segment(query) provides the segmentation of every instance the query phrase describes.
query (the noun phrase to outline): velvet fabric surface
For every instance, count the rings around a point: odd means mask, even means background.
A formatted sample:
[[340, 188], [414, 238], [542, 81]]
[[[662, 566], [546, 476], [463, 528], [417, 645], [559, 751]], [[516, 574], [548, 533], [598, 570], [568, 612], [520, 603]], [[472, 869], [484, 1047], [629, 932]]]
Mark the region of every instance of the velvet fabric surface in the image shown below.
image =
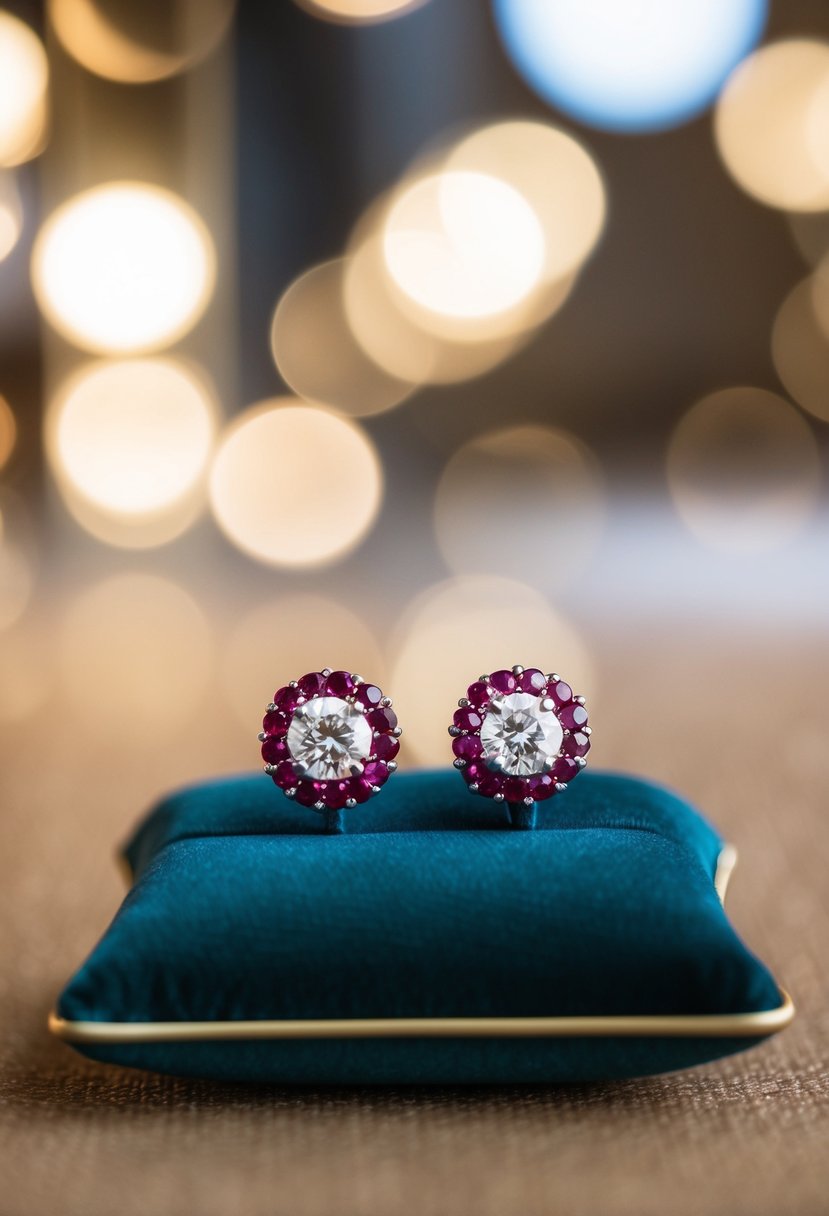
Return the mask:
[[[60, 997], [57, 1014], [70, 1022], [133, 1023], [335, 1019], [745, 1014], [778, 1008], [782, 998], [770, 973], [742, 944], [727, 920], [713, 882], [722, 840], [691, 806], [662, 788], [629, 776], [587, 772], [565, 794], [540, 806], [535, 831], [510, 829], [505, 808], [470, 795], [452, 769], [395, 776], [378, 799], [347, 813], [345, 834], [326, 836], [320, 816], [285, 799], [261, 773], [220, 780], [178, 791], [155, 807], [124, 849], [135, 881], [114, 921]], [[302, 1083], [525, 1082], [625, 1077], [684, 1067], [756, 1044], [753, 1037], [620, 1037], [530, 1038], [408, 1038], [77, 1043], [78, 1049], [96, 1059], [181, 1075]]]

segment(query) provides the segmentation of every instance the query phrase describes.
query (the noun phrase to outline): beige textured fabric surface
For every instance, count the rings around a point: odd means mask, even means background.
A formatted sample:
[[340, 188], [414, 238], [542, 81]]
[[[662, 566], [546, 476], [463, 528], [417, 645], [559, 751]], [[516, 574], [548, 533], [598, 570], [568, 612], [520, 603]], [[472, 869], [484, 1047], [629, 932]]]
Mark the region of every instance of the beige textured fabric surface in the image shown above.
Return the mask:
[[764, 638], [690, 643], [681, 631], [643, 646], [603, 639], [595, 711], [597, 764], [626, 767], [668, 782], [691, 796], [739, 848], [740, 860], [729, 894], [729, 910], [739, 930], [795, 997], [799, 1016], [789, 1031], [746, 1054], [693, 1071], [612, 1085], [508, 1090], [284, 1091], [184, 1082], [89, 1064], [45, 1033], [45, 1015], [60, 986], [103, 929], [122, 893], [111, 851], [145, 803], [167, 785], [207, 772], [245, 766], [238, 739], [217, 714], [207, 729], [180, 736], [148, 757], [125, 748], [98, 748], [55, 712], [48, 748], [30, 725], [4, 731], [0, 820], [0, 1159], [0, 1211], [6, 1216], [95, 1216], [194, 1213], [207, 1216], [412, 1214], [658, 1216], [815, 1214], [829, 1211], [829, 1014], [827, 1010], [829, 931], [827, 780], [829, 776], [829, 708], [825, 694], [829, 655], [803, 637], [787, 645]]

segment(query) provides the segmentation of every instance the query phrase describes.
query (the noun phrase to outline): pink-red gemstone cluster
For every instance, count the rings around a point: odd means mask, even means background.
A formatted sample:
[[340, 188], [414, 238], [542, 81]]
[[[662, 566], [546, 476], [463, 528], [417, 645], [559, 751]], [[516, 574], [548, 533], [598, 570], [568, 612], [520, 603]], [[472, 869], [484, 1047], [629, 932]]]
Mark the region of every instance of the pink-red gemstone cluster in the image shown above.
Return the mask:
[[[400, 748], [397, 716], [390, 705], [383, 705], [384, 695], [379, 687], [345, 671], [309, 672], [298, 680], [278, 689], [264, 718], [260, 752], [274, 783], [284, 791], [295, 791], [293, 795], [301, 805], [310, 807], [320, 803], [328, 809], [343, 809], [348, 802], [364, 803], [387, 781], [396, 766], [393, 762]], [[365, 718], [372, 730], [372, 748], [361, 775], [343, 780], [318, 781], [300, 777], [293, 763], [286, 737], [295, 710], [304, 703], [323, 696], [352, 698], [366, 710]]]
[[[500, 670], [470, 685], [454, 716], [450, 730], [456, 763], [468, 785], [476, 787], [475, 792], [487, 797], [503, 796], [505, 802], [516, 803], [526, 800], [541, 801], [552, 796], [579, 774], [591, 745], [587, 713], [582, 698], [577, 698], [570, 685], [556, 675], [549, 678], [538, 668]], [[562, 746], [550, 771], [519, 777], [494, 771], [484, 761], [480, 732], [492, 695], [507, 695], [515, 692], [523, 692], [550, 698], [563, 731]]]

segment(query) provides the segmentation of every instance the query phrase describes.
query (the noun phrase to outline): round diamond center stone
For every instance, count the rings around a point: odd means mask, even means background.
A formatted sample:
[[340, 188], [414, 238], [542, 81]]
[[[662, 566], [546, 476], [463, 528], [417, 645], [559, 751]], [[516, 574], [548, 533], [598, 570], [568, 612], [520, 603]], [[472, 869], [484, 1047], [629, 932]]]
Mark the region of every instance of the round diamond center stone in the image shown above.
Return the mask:
[[363, 763], [370, 755], [372, 744], [372, 731], [364, 715], [352, 705], [339, 697], [319, 697], [299, 706], [294, 714], [287, 733], [287, 744], [292, 756], [303, 776], [315, 780], [341, 780], [354, 775], [354, 765], [360, 772]]
[[563, 730], [553, 709], [543, 707], [544, 698], [524, 692], [492, 696], [481, 727], [480, 734], [485, 762], [490, 767], [514, 776], [528, 776], [542, 772], [557, 755], [563, 740]]

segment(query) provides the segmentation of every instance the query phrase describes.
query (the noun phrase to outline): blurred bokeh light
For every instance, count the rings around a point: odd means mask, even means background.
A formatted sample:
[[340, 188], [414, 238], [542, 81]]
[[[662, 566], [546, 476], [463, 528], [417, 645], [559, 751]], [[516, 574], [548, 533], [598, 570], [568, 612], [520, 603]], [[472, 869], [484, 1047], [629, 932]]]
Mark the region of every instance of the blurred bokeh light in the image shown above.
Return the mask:
[[683, 417], [674, 431], [668, 454], [668, 479], [676, 508], [686, 525], [707, 545], [730, 552], [747, 554], [775, 548], [790, 540], [814, 511], [819, 491], [820, 461], [815, 438], [807, 422], [787, 401], [772, 392], [752, 387], [736, 387], [715, 392], [698, 401]]
[[236, 7], [235, 0], [143, 0], [139, 5], [132, 0], [48, 0], [48, 13], [51, 24], [64, 49], [88, 71], [105, 78], [124, 83], [146, 83], [165, 79], [195, 65], [212, 52], [228, 31]]
[[12, 166], [26, 161], [41, 150], [47, 119], [49, 71], [46, 54], [40, 40], [31, 28], [7, 11], [0, 9], [0, 166]]
[[223, 437], [213, 465], [210, 486], [211, 503], [216, 520], [228, 538], [245, 553], [265, 563], [295, 567], [320, 565], [341, 558], [357, 545], [372, 526], [382, 500], [383, 478], [379, 457], [367, 435], [356, 423], [322, 408], [306, 406], [287, 398], [268, 401], [252, 407], [233, 421]]
[[0, 393], [0, 470], [7, 463], [14, 449], [17, 435], [17, 428], [14, 414], [6, 398]]
[[356, 339], [345, 314], [344, 289], [346, 260], [336, 259], [314, 267], [295, 280], [282, 296], [275, 311], [271, 331], [271, 347], [278, 370], [289, 387], [307, 400], [330, 406], [356, 416], [370, 415], [392, 408], [414, 392], [414, 383], [389, 374], [367, 355]]
[[391, 681], [396, 705], [405, 728], [404, 742], [408, 756], [422, 764], [445, 765], [452, 761], [447, 730], [459, 698], [480, 674], [516, 663], [540, 665], [547, 671], [561, 671], [581, 695], [593, 698], [595, 687], [590, 656], [576, 628], [550, 606], [542, 594], [519, 581], [497, 577], [469, 577], [448, 580], [423, 591], [406, 613], [393, 641]]
[[0, 532], [0, 631], [8, 629], [21, 618], [29, 602], [32, 590], [33, 578], [30, 563], [24, 551], [4, 535], [5, 527]]
[[371, 23], [392, 19], [421, 6], [428, 0], [297, 0], [299, 6], [314, 15], [332, 21], [344, 23]]
[[14, 248], [20, 236], [23, 221], [22, 208], [19, 192], [12, 173], [0, 170], [0, 263], [4, 260]]
[[43, 707], [51, 695], [54, 676], [52, 655], [40, 631], [31, 626], [22, 624], [7, 632], [0, 633], [0, 723], [11, 724], [23, 722], [29, 719]]
[[651, 131], [672, 127], [691, 118], [712, 102], [727, 75], [758, 41], [767, 18], [767, 0], [562, 0], [494, 0], [494, 11], [505, 49], [529, 84], [547, 101], [584, 123], [614, 131]]
[[[816, 137], [814, 108], [822, 88], [829, 80], [829, 44], [809, 39], [793, 39], [765, 45], [740, 65], [727, 82], [716, 108], [715, 130], [718, 149], [727, 169], [744, 190], [764, 204], [791, 211], [819, 211], [829, 208], [829, 160], [822, 160], [816, 151], [819, 141]], [[829, 120], [822, 131], [823, 139], [829, 143]]]
[[449, 566], [458, 573], [490, 573], [512, 577], [552, 593], [559, 591], [589, 562], [601, 532], [604, 516], [604, 493], [601, 475], [592, 454], [576, 436], [553, 428], [527, 425], [488, 432], [468, 442], [453, 455], [444, 470], [435, 499], [435, 527], [438, 544]]
[[550, 125], [536, 121], [507, 121], [479, 128], [457, 142], [446, 159], [447, 169], [484, 173], [509, 184], [529, 203], [542, 226], [545, 244], [543, 277], [548, 284], [559, 281], [579, 268], [594, 249], [604, 226], [606, 207], [605, 189], [596, 162], [581, 144], [569, 134]]
[[318, 595], [293, 593], [259, 604], [240, 618], [230, 634], [224, 652], [220, 674], [223, 689], [240, 725], [248, 732], [252, 746], [258, 722], [275, 689], [309, 671], [319, 670], [324, 666], [356, 672], [385, 686], [386, 665], [377, 641], [363, 619], [343, 603]]
[[383, 229], [383, 250], [389, 274], [407, 298], [427, 312], [450, 320], [476, 321], [503, 313], [532, 293], [543, 273], [546, 255], [543, 230], [532, 207], [514, 187], [488, 174], [466, 171], [449, 171], [421, 178], [405, 188], [390, 206]]
[[806, 264], [813, 267], [829, 253], [829, 211], [821, 212], [796, 212], [788, 214], [786, 219], [794, 244]]
[[215, 277], [215, 256], [211, 236], [192, 208], [172, 192], [145, 183], [117, 182], [96, 187], [67, 201], [49, 217], [38, 236], [32, 256], [32, 278], [37, 301], [46, 319], [68, 342], [98, 353], [138, 353], [169, 345], [189, 331], [201, 317], [212, 293]]
[[829, 344], [829, 255], [827, 255], [818, 266], [810, 281], [812, 303], [817, 320]]
[[786, 297], [776, 315], [772, 332], [772, 352], [776, 370], [785, 388], [797, 403], [817, 417], [829, 422], [829, 298], [822, 276], [815, 275], [800, 282]]
[[171, 733], [183, 727], [202, 703], [213, 669], [212, 638], [203, 613], [192, 597], [174, 582], [151, 573], [124, 573], [107, 578], [81, 590], [69, 605], [58, 632], [58, 664], [62, 698], [77, 722], [103, 747], [117, 746], [120, 766], [127, 768], [136, 749], [167, 740]]
[[[401, 293], [393, 289], [386, 271], [382, 238], [376, 234], [357, 244], [347, 261], [344, 286], [344, 300], [348, 324], [356, 340], [369, 357], [389, 375], [418, 384], [448, 384], [481, 376], [517, 350], [521, 337], [514, 333], [513, 317], [498, 316], [495, 329], [507, 327], [507, 335], [493, 338], [480, 335], [480, 322], [463, 328], [455, 322], [431, 313], [432, 325], [428, 330], [416, 321], [412, 311], [403, 311], [400, 306]], [[489, 333], [493, 320], [489, 318], [484, 332]], [[558, 294], [565, 299], [569, 283]], [[444, 337], [433, 331], [438, 327], [444, 329]], [[420, 321], [426, 318], [426, 310], [421, 310]], [[459, 337], [448, 336], [446, 330]]]
[[217, 425], [217, 406], [204, 379], [191, 365], [169, 359], [139, 359], [94, 362], [78, 370], [57, 390], [46, 417], [46, 449], [53, 472], [71, 510], [81, 500], [91, 511], [72, 511], [83, 525], [92, 518], [101, 520], [101, 527], [89, 527], [100, 538], [138, 548], [164, 542], [180, 532], [179, 521], [192, 519], [190, 501], [204, 483]]

